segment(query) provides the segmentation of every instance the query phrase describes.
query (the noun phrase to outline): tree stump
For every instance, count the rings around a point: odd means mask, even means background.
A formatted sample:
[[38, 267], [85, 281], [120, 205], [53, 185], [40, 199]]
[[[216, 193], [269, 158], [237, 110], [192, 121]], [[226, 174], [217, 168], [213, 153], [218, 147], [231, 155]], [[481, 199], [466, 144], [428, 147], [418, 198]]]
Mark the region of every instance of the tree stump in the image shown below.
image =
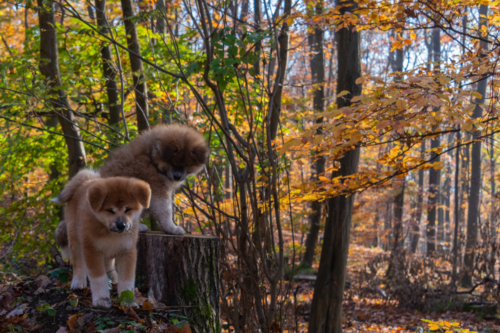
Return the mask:
[[220, 317], [220, 290], [219, 286], [220, 280], [219, 268], [220, 252], [220, 240], [216, 237], [196, 235], [186, 235], [182, 236], [170, 235], [160, 232], [139, 233], [136, 275], [136, 286], [140, 289], [145, 289], [151, 291], [156, 299], [168, 306], [194, 306], [180, 309], [189, 319], [189, 323], [200, 332], [221, 332]]

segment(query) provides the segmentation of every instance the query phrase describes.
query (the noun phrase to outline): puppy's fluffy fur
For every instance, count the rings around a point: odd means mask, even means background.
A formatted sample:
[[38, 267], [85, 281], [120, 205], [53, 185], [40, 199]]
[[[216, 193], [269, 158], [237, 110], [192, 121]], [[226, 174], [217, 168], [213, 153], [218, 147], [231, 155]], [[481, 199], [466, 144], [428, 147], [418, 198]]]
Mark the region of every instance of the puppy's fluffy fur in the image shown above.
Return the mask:
[[73, 178], [55, 201], [66, 204], [65, 217], [66, 222], [62, 221], [56, 231], [56, 240], [65, 256], [70, 252], [73, 263], [73, 277], [70, 289], [79, 289], [87, 287], [87, 273], [90, 280], [93, 302], [94, 306], [110, 307], [111, 303], [108, 285], [107, 272], [118, 285], [118, 294], [127, 289], [133, 291], [135, 282], [136, 246], [138, 236], [139, 218], [143, 208], [149, 207], [151, 192], [148, 184], [138, 179], [118, 177], [104, 179], [99, 177], [99, 174], [89, 170], [82, 170]]
[[[209, 153], [209, 149], [203, 135], [194, 129], [180, 125], [160, 125], [141, 135], [129, 144], [118, 149], [111, 154], [99, 171], [102, 177], [112, 177], [117, 176], [138, 178], [150, 184], [152, 192], [150, 211], [159, 222], [165, 232], [172, 234], [184, 234], [184, 230], [174, 224], [172, 213], [172, 198], [176, 188], [180, 186], [187, 176], [198, 173], [203, 167], [206, 162]], [[141, 225], [141, 231], [147, 230], [147, 226]]]

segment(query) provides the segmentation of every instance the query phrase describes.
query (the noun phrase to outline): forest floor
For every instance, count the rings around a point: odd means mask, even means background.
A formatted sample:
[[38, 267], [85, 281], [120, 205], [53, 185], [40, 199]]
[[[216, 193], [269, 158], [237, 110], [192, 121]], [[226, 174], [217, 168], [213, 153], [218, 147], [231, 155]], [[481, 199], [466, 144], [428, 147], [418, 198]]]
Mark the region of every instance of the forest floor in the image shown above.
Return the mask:
[[[96, 309], [91, 307], [90, 290], [70, 291], [68, 287], [69, 271], [59, 270], [51, 274], [48, 270], [30, 269], [31, 274], [15, 275], [6, 272], [6, 264], [0, 264], [0, 332], [37, 332], [44, 333], [93, 332], [116, 333], [151, 332], [179, 332], [186, 333], [198, 331], [193, 327], [189, 327], [189, 318], [182, 317], [177, 310], [153, 311], [147, 309], [162, 307], [155, 300], [137, 292], [136, 297], [139, 308], [132, 309], [125, 307], [117, 301], [110, 310]], [[438, 332], [455, 332], [445, 327], [481, 332], [500, 332], [500, 316], [496, 314], [485, 316], [444, 307], [433, 311], [423, 312], [399, 307], [397, 302], [383, 297], [376, 292], [368, 293], [360, 289], [355, 279], [356, 273], [364, 269], [369, 260], [383, 252], [379, 250], [353, 245], [349, 254], [348, 276], [350, 280], [347, 288], [343, 305], [344, 318], [343, 322], [344, 332], [428, 332], [428, 328]], [[290, 304], [284, 315], [286, 327], [297, 326], [298, 330], [288, 330], [284, 327], [283, 332], [307, 332], [314, 282], [305, 280], [290, 282]], [[112, 298], [117, 299], [116, 292], [112, 292]], [[224, 330], [229, 333], [234, 330]]]

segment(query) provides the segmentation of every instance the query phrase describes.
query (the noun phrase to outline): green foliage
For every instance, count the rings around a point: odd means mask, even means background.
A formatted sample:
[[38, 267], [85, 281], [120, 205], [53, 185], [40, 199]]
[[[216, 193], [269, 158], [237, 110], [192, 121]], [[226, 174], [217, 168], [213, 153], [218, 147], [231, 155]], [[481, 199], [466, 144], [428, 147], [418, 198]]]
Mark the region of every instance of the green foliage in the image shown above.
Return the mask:
[[66, 269], [56, 269], [51, 273], [51, 277], [56, 277], [57, 280], [61, 282], [65, 283], [69, 282], [70, 272], [70, 270]]
[[107, 328], [111, 328], [114, 326], [114, 322], [109, 318], [105, 317], [100, 317], [102, 318], [98, 318], [94, 323], [95, 326], [96, 324], [96, 330], [103, 330]]
[[134, 302], [135, 297], [132, 291], [128, 290], [124, 290], [126, 291], [122, 291], [118, 299], [119, 302], [123, 305], [128, 305]]
[[37, 308], [36, 308], [38, 312], [42, 313], [47, 312], [48, 315], [52, 317], [55, 316], [56, 312], [50, 305], [46, 303], [41, 303], [43, 304], [38, 305]]

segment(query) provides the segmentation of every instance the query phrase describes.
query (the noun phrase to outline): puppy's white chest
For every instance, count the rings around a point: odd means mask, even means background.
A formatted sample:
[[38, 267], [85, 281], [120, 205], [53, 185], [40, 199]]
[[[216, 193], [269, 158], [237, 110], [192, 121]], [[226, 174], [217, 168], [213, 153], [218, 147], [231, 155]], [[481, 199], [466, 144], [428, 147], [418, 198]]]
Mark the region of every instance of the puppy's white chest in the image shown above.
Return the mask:
[[106, 258], [114, 257], [120, 253], [130, 249], [133, 245], [133, 236], [117, 234], [116, 236], [102, 238], [96, 241], [95, 245], [100, 252], [104, 254]]

